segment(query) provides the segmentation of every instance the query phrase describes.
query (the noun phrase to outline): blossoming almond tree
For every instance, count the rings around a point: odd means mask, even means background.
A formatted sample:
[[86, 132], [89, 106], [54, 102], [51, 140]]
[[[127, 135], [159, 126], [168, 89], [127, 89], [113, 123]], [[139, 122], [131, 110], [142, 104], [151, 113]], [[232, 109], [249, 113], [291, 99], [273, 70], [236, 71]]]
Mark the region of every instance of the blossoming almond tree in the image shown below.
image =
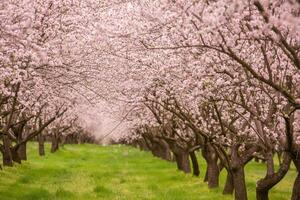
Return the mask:
[[[292, 159], [298, 171], [294, 186], [292, 200], [299, 199], [300, 178], [299, 174], [299, 134], [300, 90], [299, 25], [300, 2], [295, 0], [283, 1], [250, 0], [246, 1], [222, 0], [212, 1], [184, 0], [150, 0], [81, 1], [23, 0], [19, 2], [7, 1], [0, 4], [0, 80], [1, 149], [5, 165], [12, 165], [12, 160], [19, 162], [26, 157], [24, 151], [26, 142], [41, 134], [52, 135], [53, 152], [58, 149], [59, 138], [63, 137], [62, 132], [73, 134], [73, 129], [78, 130], [81, 113], [78, 108], [78, 104], [106, 105], [108, 112], [119, 113], [134, 132], [116, 136], [131, 142], [137, 141], [156, 156], [171, 160], [173, 155], [179, 169], [187, 173], [191, 171], [189, 159], [191, 159], [194, 175], [199, 175], [197, 158], [194, 153], [200, 149], [207, 164], [206, 179], [210, 187], [217, 187], [220, 170], [225, 169], [228, 173], [224, 193], [235, 193], [235, 199], [242, 200], [247, 199], [244, 169], [245, 165], [254, 157], [263, 159], [267, 167], [266, 176], [257, 182], [257, 199], [268, 199], [268, 191], [281, 180], [287, 172]], [[273, 157], [276, 153], [283, 156], [278, 171], [274, 169]], [[40, 146], [43, 146], [43, 137], [39, 137]]]
[[[158, 1], [152, 2], [142, 1], [129, 8], [139, 12], [134, 12], [133, 18], [137, 17], [135, 13], [140, 13], [140, 21], [134, 33], [127, 33], [127, 37], [122, 40], [126, 45], [130, 37], [137, 43], [131, 58], [148, 67], [148, 73], [152, 75], [138, 82], [141, 90], [155, 78], [166, 80], [176, 92], [182, 93], [185, 89], [189, 89], [184, 98], [180, 95], [185, 101], [198, 99], [197, 103], [201, 102], [204, 96], [207, 101], [221, 108], [221, 112], [229, 113], [234, 111], [237, 116], [231, 116], [227, 114], [217, 115], [217, 109], [213, 109], [220, 128], [225, 127], [232, 134], [236, 132], [227, 124], [231, 121], [235, 120], [234, 128], [242, 131], [249, 139], [254, 139], [262, 144], [258, 145], [264, 149], [258, 152], [268, 161], [268, 171], [265, 179], [258, 182], [258, 199], [267, 199], [267, 191], [283, 177], [289, 165], [289, 156], [291, 156], [296, 164], [295, 155], [297, 143], [297, 135], [292, 135], [293, 129], [298, 129], [298, 125], [293, 116], [298, 107], [299, 91], [298, 85], [299, 79], [298, 60], [299, 60], [298, 36], [299, 22], [299, 2], [280, 2], [252, 1], [246, 2], [224, 1], [210, 1], [206, 2], [190, 1]], [[270, 152], [280, 149], [288, 149], [289, 155], [285, 154], [283, 163], [279, 171], [275, 173], [272, 169], [272, 159], [268, 159]], [[190, 67], [201, 79], [193, 79], [192, 73], [186, 73], [190, 76], [184, 77], [186, 66]], [[236, 199], [246, 199], [246, 193], [244, 188], [241, 192], [236, 192]], [[190, 64], [194, 62], [195, 66], [186, 64], [183, 57], [188, 58]], [[174, 78], [173, 70], [182, 76], [178, 79]], [[135, 20], [125, 23], [127, 27], [132, 25]], [[159, 2], [163, 4], [157, 9], [153, 9]], [[197, 86], [203, 85], [209, 90], [201, 89]], [[166, 95], [164, 91], [156, 91], [160, 95]], [[293, 193], [293, 198], [297, 200], [297, 193]], [[213, 90], [223, 89], [221, 93]], [[242, 136], [244, 144], [247, 139]], [[135, 69], [133, 73], [139, 73]], [[196, 91], [192, 95], [190, 91]], [[168, 77], [171, 73], [172, 77]]]

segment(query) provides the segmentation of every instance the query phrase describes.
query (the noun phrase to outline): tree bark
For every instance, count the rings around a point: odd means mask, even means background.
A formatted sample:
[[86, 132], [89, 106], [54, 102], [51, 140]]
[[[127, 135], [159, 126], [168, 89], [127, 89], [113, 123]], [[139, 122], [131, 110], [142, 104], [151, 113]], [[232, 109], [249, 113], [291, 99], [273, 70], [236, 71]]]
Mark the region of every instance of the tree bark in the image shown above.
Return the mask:
[[153, 155], [154, 156], [160, 158], [162, 158], [163, 160], [161, 153], [162, 155], [161, 150], [161, 149], [158, 143], [156, 142], [152, 142], [152, 147], [151, 151]]
[[210, 158], [212, 159], [208, 161], [208, 172], [207, 176], [208, 180], [207, 179], [209, 188], [215, 188], [219, 186], [219, 168], [217, 163], [217, 159], [213, 158]]
[[292, 196], [291, 200], [300, 200], [300, 173], [299, 175], [300, 171], [300, 158], [298, 157], [299, 158], [295, 157], [297, 158], [293, 159], [293, 161], [296, 167], [298, 173], [296, 178], [294, 182], [292, 194]]
[[234, 186], [234, 192], [235, 200], [247, 200], [247, 192], [245, 180], [244, 167], [244, 158], [242, 157], [238, 154], [238, 150], [239, 146], [237, 145], [233, 145], [231, 151], [231, 158], [230, 169], [232, 173], [233, 182]]
[[5, 134], [3, 134], [3, 162], [3, 166], [13, 166], [13, 163], [11, 149], [11, 142], [7, 135]]
[[160, 141], [161, 146], [162, 150], [161, 148], [161, 154], [163, 159], [169, 161], [173, 160], [172, 159], [171, 153], [168, 143], [163, 140]]
[[266, 159], [267, 171], [267, 175], [266, 175], [267, 177], [272, 176], [275, 172], [274, 162], [273, 158], [273, 154], [272, 152], [268, 152], [265, 161]]
[[57, 136], [55, 135], [57, 134], [53, 134], [51, 140], [51, 153], [52, 153], [56, 152], [59, 148], [59, 140]]
[[172, 159], [170, 148], [168, 144], [168, 143], [163, 140], [156, 138], [151, 138], [153, 139], [149, 139], [149, 142], [152, 144], [148, 144], [149, 147], [151, 151], [154, 156], [158, 157], [167, 161], [171, 161]]
[[26, 142], [22, 144], [21, 144], [18, 149], [17, 151], [18, 151], [19, 156], [21, 160], [27, 160], [27, 142]]
[[176, 151], [175, 155], [177, 166], [177, 168], [185, 173], [191, 173], [191, 170], [189, 158], [189, 153], [182, 150], [177, 152]]
[[195, 155], [195, 151], [191, 151], [193, 152], [190, 152], [190, 157], [192, 162], [193, 170], [193, 175], [198, 177], [200, 174], [199, 166], [196, 154]]
[[239, 166], [241, 167], [236, 168], [233, 170], [232, 171], [233, 176], [234, 190], [235, 200], [246, 200], [248, 199], [247, 196], [246, 184], [245, 181], [244, 166]]
[[[288, 171], [291, 162], [291, 158], [289, 154], [288, 153], [284, 153], [283, 158], [282, 164], [281, 164], [279, 169], [277, 173], [272, 173], [273, 167], [274, 166], [269, 166], [267, 167], [268, 169], [266, 177], [258, 181], [256, 185], [256, 196], [257, 200], [269, 200], [268, 193], [269, 195], [269, 190], [284, 178], [284, 177]], [[270, 158], [267, 158], [267, 164], [269, 165], [273, 165], [273, 161], [271, 164]]]
[[207, 164], [207, 169], [204, 181], [206, 182], [207, 180], [209, 188], [215, 188], [219, 186], [219, 174], [220, 172], [218, 164], [218, 158], [217, 154], [214, 149], [211, 145], [207, 144], [203, 149], [202, 147], [202, 154]]
[[44, 156], [45, 154], [44, 139], [44, 137], [41, 133], [39, 136], [38, 134], [38, 138], [39, 150], [39, 154], [40, 156]]
[[234, 189], [234, 185], [233, 180], [232, 172], [231, 172], [227, 170], [227, 174], [225, 186], [224, 187], [223, 194], [233, 194]]
[[11, 152], [12, 158], [13, 161], [18, 163], [21, 164], [21, 160], [18, 150], [19, 149], [11, 148]]

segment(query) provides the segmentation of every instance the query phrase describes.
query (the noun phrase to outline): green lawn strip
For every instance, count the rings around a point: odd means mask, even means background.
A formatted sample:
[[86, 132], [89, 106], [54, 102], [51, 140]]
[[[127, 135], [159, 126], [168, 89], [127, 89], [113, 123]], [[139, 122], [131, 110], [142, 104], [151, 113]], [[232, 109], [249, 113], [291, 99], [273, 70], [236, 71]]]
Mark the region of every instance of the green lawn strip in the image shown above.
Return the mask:
[[[87, 199], [92, 200], [100, 199], [107, 200], [199, 200], [231, 200], [233, 196], [227, 195], [222, 195], [222, 191], [226, 176], [225, 170], [221, 173], [220, 180], [220, 188], [211, 190], [207, 188], [207, 184], [203, 182], [205, 171], [205, 163], [199, 155], [199, 162], [201, 169], [201, 176], [198, 178], [187, 175], [177, 170], [175, 163], [170, 163], [154, 157], [150, 153], [140, 151], [131, 147], [115, 145], [114, 146], [78, 145], [64, 145], [57, 153], [53, 154], [49, 153], [50, 145], [46, 145], [46, 157], [39, 157], [36, 143], [30, 143], [28, 146], [28, 161], [23, 162], [21, 166], [17, 164], [12, 168], [6, 168], [0, 172], [0, 200], [83, 200]], [[260, 163], [251, 162], [246, 167], [246, 179], [249, 199], [255, 199], [255, 189], [256, 181], [265, 175], [265, 166]], [[286, 176], [270, 193], [270, 199], [279, 200], [284, 200], [289, 199], [293, 182], [296, 174], [295, 168], [293, 166]]]

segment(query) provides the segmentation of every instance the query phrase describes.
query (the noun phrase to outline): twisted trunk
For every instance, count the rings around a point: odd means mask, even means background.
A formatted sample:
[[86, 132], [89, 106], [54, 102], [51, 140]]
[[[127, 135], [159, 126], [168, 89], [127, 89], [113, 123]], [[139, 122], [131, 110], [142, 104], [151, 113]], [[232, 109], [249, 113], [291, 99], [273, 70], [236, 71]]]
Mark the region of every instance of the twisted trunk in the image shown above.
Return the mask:
[[266, 177], [258, 181], [256, 187], [256, 199], [259, 200], [269, 200], [269, 195], [268, 197], [269, 191], [270, 189], [283, 179], [287, 172], [289, 168], [291, 162], [291, 158], [289, 154], [288, 153], [284, 153], [283, 158], [282, 164], [281, 164], [279, 169], [277, 173], [274, 173], [274, 167], [273, 160], [271, 155], [273, 154], [269, 153], [269, 155], [267, 158], [267, 173]]

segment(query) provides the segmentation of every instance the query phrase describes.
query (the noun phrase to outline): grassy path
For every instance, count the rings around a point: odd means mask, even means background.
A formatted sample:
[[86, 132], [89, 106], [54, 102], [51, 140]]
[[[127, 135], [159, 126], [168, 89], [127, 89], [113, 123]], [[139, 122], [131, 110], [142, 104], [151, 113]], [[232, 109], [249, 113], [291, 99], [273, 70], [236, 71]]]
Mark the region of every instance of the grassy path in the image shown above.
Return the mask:
[[[202, 182], [204, 174], [204, 163], [200, 162], [201, 168], [201, 178], [196, 178], [177, 171], [174, 163], [169, 163], [153, 157], [148, 153], [127, 147], [121, 146], [111, 146], [103, 147], [92, 145], [67, 145], [62, 147], [60, 151], [54, 154], [47, 153], [46, 157], [42, 158], [37, 155], [37, 145], [33, 143], [29, 145], [29, 161], [12, 168], [6, 168], [0, 172], [0, 200], [92, 200], [96, 199], [115, 200], [144, 200], [148, 199], [155, 200], [216, 200], [220, 199], [225, 200], [231, 200], [232, 196], [227, 196], [221, 195], [222, 189], [209, 190], [206, 184]], [[294, 167], [287, 175], [283, 181], [271, 192], [270, 200], [288, 200], [295, 175]], [[251, 163], [247, 168], [246, 173], [249, 196], [249, 200], [255, 199], [255, 181], [260, 177], [264, 176], [264, 166], [256, 163]], [[224, 182], [225, 174], [221, 175], [221, 186]]]

